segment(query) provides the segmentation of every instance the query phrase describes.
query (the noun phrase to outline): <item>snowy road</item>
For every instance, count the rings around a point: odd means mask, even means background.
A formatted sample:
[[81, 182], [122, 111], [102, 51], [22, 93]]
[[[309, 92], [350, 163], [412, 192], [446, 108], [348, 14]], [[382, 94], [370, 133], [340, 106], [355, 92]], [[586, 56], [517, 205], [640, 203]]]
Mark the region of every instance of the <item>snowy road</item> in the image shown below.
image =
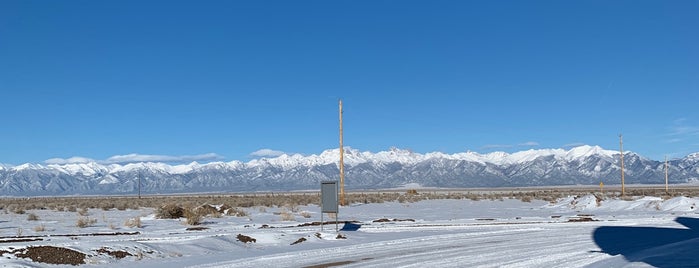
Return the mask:
[[[408, 234], [402, 232], [392, 234], [396, 236], [414, 236], [407, 238], [387, 240], [346, 246], [288, 252], [196, 266], [197, 267], [296, 267], [343, 264], [349, 267], [423, 267], [428, 266], [445, 267], [579, 267], [609, 257], [605, 254], [599, 253], [599, 249], [592, 240], [590, 234], [597, 225], [588, 223], [540, 223], [542, 224], [498, 225], [486, 225], [455, 227], [445, 226], [439, 231], [434, 228], [415, 228]], [[369, 230], [346, 234], [353, 237], [361, 236], [363, 241], [375, 234], [392, 235], [385, 232], [373, 232]]]

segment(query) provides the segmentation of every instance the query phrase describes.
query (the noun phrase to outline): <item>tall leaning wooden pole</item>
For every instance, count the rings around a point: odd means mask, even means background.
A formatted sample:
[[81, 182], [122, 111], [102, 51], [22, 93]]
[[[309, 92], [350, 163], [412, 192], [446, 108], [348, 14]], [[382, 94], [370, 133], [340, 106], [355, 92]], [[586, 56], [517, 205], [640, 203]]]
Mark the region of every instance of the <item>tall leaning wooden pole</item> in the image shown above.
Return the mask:
[[340, 98], [339, 103], [339, 148], [340, 158], [339, 162], [340, 180], [340, 205], [346, 205], [345, 201], [344, 180], [344, 158], [343, 135], [343, 118], [342, 101]]
[[620, 141], [620, 145], [621, 173], [621, 183], [622, 197], [625, 196], [625, 192], [624, 175], [624, 162], [623, 143], [623, 139], [622, 134], [619, 134]]

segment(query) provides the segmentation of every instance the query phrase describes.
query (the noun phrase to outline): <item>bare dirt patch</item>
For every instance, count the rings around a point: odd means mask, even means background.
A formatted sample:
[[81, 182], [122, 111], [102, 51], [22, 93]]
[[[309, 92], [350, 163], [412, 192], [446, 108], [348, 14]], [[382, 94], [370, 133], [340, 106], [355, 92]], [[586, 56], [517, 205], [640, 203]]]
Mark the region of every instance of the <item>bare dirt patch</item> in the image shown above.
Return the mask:
[[188, 231], [200, 231], [210, 229], [207, 227], [189, 227], [184, 230]]
[[300, 238], [294, 242], [290, 244], [293, 245], [294, 245], [307, 241], [307, 239], [303, 237]]
[[95, 251], [98, 253], [102, 254], [106, 254], [113, 257], [117, 259], [121, 259], [126, 257], [129, 256], [133, 256], [133, 255], [125, 251], [117, 250], [111, 250], [107, 248], [104, 247], [97, 250]]
[[599, 221], [591, 217], [572, 217], [568, 219], [568, 222], [588, 222]]
[[256, 243], [256, 239], [245, 235], [239, 234], [237, 236], [238, 241], [245, 243]]
[[371, 222], [377, 223], [388, 222], [415, 222], [415, 220], [413, 219], [393, 219], [381, 218], [383, 219], [378, 219]]
[[61, 247], [45, 246], [33, 246], [20, 249], [15, 249], [11, 251], [0, 251], [3, 254], [9, 253], [14, 255], [19, 258], [28, 258], [35, 262], [51, 264], [61, 264], [76, 265], [85, 264], [85, 260], [86, 254], [73, 250]]

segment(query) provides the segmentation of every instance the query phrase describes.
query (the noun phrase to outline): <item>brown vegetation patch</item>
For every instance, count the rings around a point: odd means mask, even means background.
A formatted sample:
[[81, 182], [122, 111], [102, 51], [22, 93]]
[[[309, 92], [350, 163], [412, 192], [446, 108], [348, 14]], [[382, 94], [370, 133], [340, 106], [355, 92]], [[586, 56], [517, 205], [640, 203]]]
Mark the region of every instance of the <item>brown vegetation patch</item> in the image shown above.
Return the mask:
[[184, 210], [185, 209], [180, 206], [173, 204], [166, 204], [166, 205], [159, 207], [156, 213], [156, 218], [163, 219], [178, 219], [184, 217]]
[[[80, 209], [87, 208], [93, 209], [115, 206], [119, 209], [131, 208], [136, 209], [143, 207], [160, 209], [165, 204], [180, 204], [179, 207], [195, 207], [199, 204], [225, 204], [231, 207], [280, 207], [286, 204], [292, 204], [298, 206], [313, 204], [320, 205], [320, 193], [252, 193], [248, 194], [192, 195], [146, 195], [141, 198], [134, 196], [67, 197], [36, 197], [0, 198], [0, 209], [10, 212], [22, 213], [27, 210], [42, 209], [52, 209], [76, 212]], [[598, 190], [598, 187], [544, 188], [529, 189], [509, 188], [480, 190], [470, 193], [468, 189], [453, 191], [421, 191], [417, 194], [395, 191], [346, 193], [346, 203], [378, 203], [398, 201], [411, 202], [423, 200], [456, 199], [487, 200], [519, 199], [542, 200], [555, 203], [559, 198], [568, 196], [585, 195]], [[686, 196], [690, 197], [699, 196], [699, 187], [684, 187], [674, 186], [670, 193], [666, 193], [665, 187], [650, 187], [628, 188], [626, 192], [627, 196], [662, 196], [666, 198], [681, 196]], [[615, 198], [621, 198], [621, 190], [609, 188], [604, 195], [597, 195], [598, 199]], [[182, 218], [176, 212], [172, 218]]]
[[250, 243], [248, 242], [255, 243], [256, 243], [256, 239], [245, 235], [239, 234], [237, 236], [238, 241], [245, 243]]
[[307, 241], [307, 239], [303, 237], [300, 238], [294, 242], [292, 243], [291, 244], [291, 245], [295, 245], [301, 243], [305, 241]]
[[378, 219], [371, 222], [377, 223], [388, 222], [415, 222], [415, 220], [413, 219], [392, 219], [392, 220], [385, 218], [381, 218], [383, 219]]
[[599, 221], [590, 217], [572, 217], [568, 219], [568, 222], [586, 222]]
[[120, 259], [124, 258], [128, 256], [133, 256], [133, 255], [125, 251], [118, 250], [114, 250], [114, 251], [104, 247], [99, 249], [95, 252], [102, 254], [106, 254], [113, 257]]
[[491, 218], [478, 218], [475, 220], [480, 221], [495, 221], [495, 219]]
[[200, 231], [210, 229], [207, 227], [190, 227], [185, 229], [187, 230], [185, 231]]
[[357, 262], [355, 261], [341, 261], [337, 262], [327, 263], [322, 264], [307, 266], [303, 267], [306, 268], [326, 268], [330, 267], [341, 266], [351, 264]]
[[563, 217], [560, 215], [551, 215], [551, 218], [556, 219]]
[[17, 258], [28, 258], [35, 262], [54, 264], [63, 264], [76, 265], [85, 264], [85, 260], [86, 254], [73, 250], [65, 248], [49, 246], [31, 246], [23, 249], [16, 249], [11, 252], [5, 252], [14, 254]]
[[206, 204], [195, 209], [195, 212], [200, 215], [211, 215], [216, 213], [220, 213], [216, 208], [210, 205]]
[[342, 235], [343, 234], [338, 234], [336, 237], [336, 239], [347, 239], [346, 236]]
[[292, 227], [301, 227], [316, 226], [332, 224], [338, 224], [343, 223], [343, 224], [347, 222], [352, 223], [360, 223], [357, 221], [341, 221], [343, 222], [337, 221], [333, 221], [317, 222], [318, 221], [314, 222], [304, 223], [294, 226], [289, 226]]

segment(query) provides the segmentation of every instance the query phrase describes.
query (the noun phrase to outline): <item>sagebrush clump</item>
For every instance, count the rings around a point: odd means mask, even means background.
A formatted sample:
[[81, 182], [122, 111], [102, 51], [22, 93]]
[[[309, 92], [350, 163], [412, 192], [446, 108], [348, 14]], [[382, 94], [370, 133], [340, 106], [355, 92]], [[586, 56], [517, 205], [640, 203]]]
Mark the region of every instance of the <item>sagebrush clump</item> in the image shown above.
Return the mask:
[[185, 209], [180, 206], [173, 204], [166, 204], [166, 205], [159, 207], [157, 211], [156, 212], [156, 218], [165, 219], [178, 219], [184, 217], [184, 213]]

